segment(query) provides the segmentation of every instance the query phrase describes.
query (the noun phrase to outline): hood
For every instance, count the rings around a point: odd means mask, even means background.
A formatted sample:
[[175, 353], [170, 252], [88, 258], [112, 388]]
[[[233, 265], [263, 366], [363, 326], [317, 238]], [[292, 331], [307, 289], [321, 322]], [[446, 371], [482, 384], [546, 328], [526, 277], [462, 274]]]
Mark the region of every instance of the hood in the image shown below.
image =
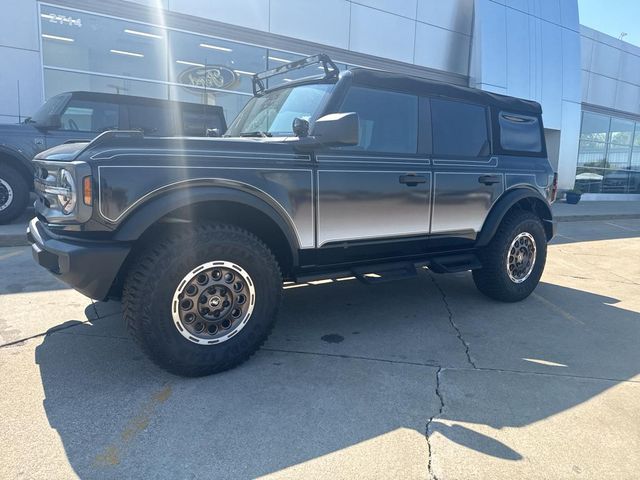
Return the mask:
[[40, 160], [63, 161], [73, 161], [90, 142], [76, 142], [74, 143], [65, 143], [46, 150], [36, 155], [35, 159]]
[[0, 137], [3, 137], [19, 135], [36, 135], [41, 132], [32, 124], [27, 124], [21, 123], [19, 124], [0, 124]]

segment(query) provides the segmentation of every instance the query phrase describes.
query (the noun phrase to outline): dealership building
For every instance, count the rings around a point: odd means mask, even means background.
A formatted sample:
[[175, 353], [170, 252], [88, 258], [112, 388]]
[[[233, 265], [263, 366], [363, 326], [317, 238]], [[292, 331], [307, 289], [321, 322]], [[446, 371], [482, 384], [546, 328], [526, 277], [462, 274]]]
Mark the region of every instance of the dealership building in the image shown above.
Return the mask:
[[33, 113], [45, 99], [62, 92], [76, 90], [129, 94], [223, 106], [229, 122], [252, 95], [252, 74], [310, 54], [325, 52], [341, 67], [362, 66], [399, 72], [538, 101], [542, 106], [549, 157], [559, 175], [560, 189], [571, 189], [575, 184], [592, 199], [640, 199], [640, 48], [579, 24], [578, 0], [219, 0], [52, 0], [44, 2], [21, 0], [6, 6], [0, 19], [0, 55], [4, 66], [0, 81], [0, 123], [15, 123]]

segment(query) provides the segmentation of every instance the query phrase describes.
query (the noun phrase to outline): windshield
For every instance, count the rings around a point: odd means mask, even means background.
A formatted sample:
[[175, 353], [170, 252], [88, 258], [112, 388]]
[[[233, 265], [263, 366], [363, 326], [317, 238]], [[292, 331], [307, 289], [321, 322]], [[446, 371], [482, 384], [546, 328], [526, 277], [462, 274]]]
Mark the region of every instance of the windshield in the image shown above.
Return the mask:
[[49, 117], [49, 115], [59, 113], [61, 108], [66, 102], [70, 96], [70, 94], [59, 94], [49, 99], [35, 112], [33, 116], [28, 119], [28, 122], [37, 124], [46, 125]]
[[292, 135], [292, 123], [296, 117], [312, 121], [319, 112], [320, 108], [333, 90], [334, 84], [310, 84], [278, 89], [261, 96], [252, 98], [230, 126], [225, 137], [258, 135], [277, 136], [283, 136]]

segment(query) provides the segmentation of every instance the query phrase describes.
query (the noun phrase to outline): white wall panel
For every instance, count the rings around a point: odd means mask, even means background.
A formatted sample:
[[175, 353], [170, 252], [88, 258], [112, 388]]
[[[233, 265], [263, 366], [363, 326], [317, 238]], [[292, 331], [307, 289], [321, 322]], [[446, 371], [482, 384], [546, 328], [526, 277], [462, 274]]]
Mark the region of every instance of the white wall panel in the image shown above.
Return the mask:
[[584, 69], [590, 70], [591, 66], [593, 46], [594, 41], [591, 38], [581, 35], [580, 40], [581, 38], [581, 67]]
[[581, 95], [581, 89], [576, 87], [581, 81], [581, 65], [580, 61], [581, 53], [581, 38], [577, 31], [564, 28], [561, 29], [562, 39], [562, 56], [561, 60], [562, 66], [562, 95], [563, 99], [575, 102], [580, 102], [582, 98]]
[[222, 22], [265, 31], [269, 30], [269, 0], [234, 0], [231, 4], [227, 1], [219, 0], [165, 0], [169, 2], [169, 9], [176, 12], [214, 20]]
[[569, 189], [573, 188], [575, 180], [578, 151], [578, 146], [581, 123], [581, 104], [567, 101], [562, 101], [562, 116], [561, 135], [559, 148], [558, 177], [558, 185], [560, 189]]
[[35, 0], [20, 0], [11, 2], [6, 1], [2, 3], [3, 7], [0, 17], [0, 46], [5, 46], [31, 50], [39, 50], [38, 28], [39, 18], [37, 14], [37, 5]]
[[417, 2], [424, 3], [424, 0], [400, 0], [402, 1], [394, 0], [357, 0], [357, 3], [368, 6], [391, 13], [412, 19], [416, 19]]
[[[560, 129], [562, 121], [561, 116], [561, 100], [563, 100], [563, 53], [561, 27], [553, 23], [541, 21], [542, 34], [541, 38], [542, 54], [541, 70], [542, 72], [541, 93], [540, 102], [544, 107], [544, 123], [546, 128]], [[576, 64], [576, 73], [579, 73], [579, 65]]]
[[537, 11], [539, 11], [539, 16], [544, 20], [554, 23], [561, 23], [561, 11], [560, 2], [566, 0], [535, 0]]
[[472, 31], [473, 13], [473, 0], [453, 0], [439, 1], [419, 0], [417, 19], [422, 22], [452, 30], [463, 34], [470, 35]]
[[619, 79], [633, 84], [640, 85], [640, 56], [636, 56], [635, 54], [626, 53], [626, 52], [622, 54], [619, 77]]
[[32, 115], [42, 102], [42, 76], [39, 52], [0, 47], [0, 57], [5, 65], [10, 65], [12, 68], [5, 68], [0, 76], [0, 115], [18, 115], [18, 80], [20, 84], [20, 107], [22, 117]]
[[508, 8], [506, 11], [506, 16], [507, 36], [509, 43], [507, 50], [507, 87], [510, 94], [516, 96], [524, 98], [532, 98], [531, 83], [531, 68], [530, 47], [529, 16], [521, 11]]
[[414, 50], [415, 22], [405, 18], [352, 3], [351, 12], [350, 45], [351, 50], [410, 63], [413, 63]]
[[349, 36], [350, 4], [344, 0], [324, 0], [320, 2], [315, 0], [275, 0], [270, 2], [270, 32], [341, 48], [349, 49]]
[[615, 98], [617, 83], [616, 79], [593, 73], [589, 73], [589, 86], [587, 92], [587, 99], [582, 99], [588, 103], [605, 106], [612, 108], [615, 104]]
[[640, 114], [640, 86], [631, 84], [624, 82], [617, 82], [616, 94], [615, 99], [614, 108], [618, 110], [624, 111], [636, 114]]
[[579, 32], [579, 14], [578, 3], [575, 1], [560, 0], [560, 10], [561, 24], [565, 27]]
[[491, 0], [476, 0], [475, 5], [473, 49], [471, 53], [472, 57], [473, 72], [469, 72], [473, 85], [488, 84], [505, 88], [507, 84], [507, 36], [505, 7]]
[[600, 42], [594, 42], [592, 56], [591, 71], [598, 74], [616, 78], [619, 72], [620, 62], [621, 50]]
[[[418, 23], [416, 27], [415, 56], [415, 64], [428, 67], [458, 73], [466, 76], [468, 70], [468, 65], [470, 46], [470, 37], [448, 30], [421, 23]], [[438, 48], [433, 47], [438, 44]]]

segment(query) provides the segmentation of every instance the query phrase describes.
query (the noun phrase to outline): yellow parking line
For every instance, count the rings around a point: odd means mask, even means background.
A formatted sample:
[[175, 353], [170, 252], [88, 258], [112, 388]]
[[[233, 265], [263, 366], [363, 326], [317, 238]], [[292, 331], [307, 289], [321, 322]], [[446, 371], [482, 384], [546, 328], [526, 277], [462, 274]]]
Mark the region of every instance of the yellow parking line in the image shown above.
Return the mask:
[[24, 253], [24, 250], [18, 250], [20, 251], [15, 251], [2, 255], [0, 255], [0, 261], [3, 260], [16, 256], [20, 255]]
[[585, 323], [575, 317], [557, 305], [547, 299], [543, 297], [539, 294], [534, 292], [532, 296], [566, 319], [580, 324], [585, 325]]

